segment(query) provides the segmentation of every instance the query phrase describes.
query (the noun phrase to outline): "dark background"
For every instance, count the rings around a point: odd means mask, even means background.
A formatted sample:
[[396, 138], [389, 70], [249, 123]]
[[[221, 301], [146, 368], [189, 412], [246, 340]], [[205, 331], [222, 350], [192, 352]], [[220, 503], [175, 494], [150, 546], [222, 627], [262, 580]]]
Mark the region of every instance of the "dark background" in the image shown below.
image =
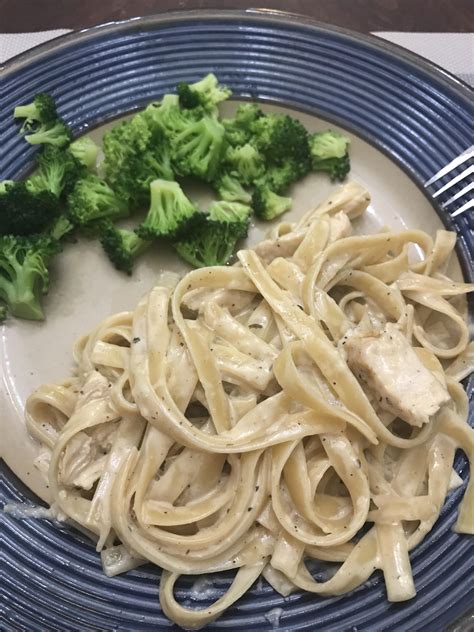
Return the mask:
[[63, 28], [77, 29], [105, 22], [175, 10], [206, 8], [232, 9], [263, 8], [282, 10], [308, 15], [318, 20], [366, 33], [373, 31], [470, 32], [474, 25], [474, 0], [269, 0], [87, 0], [0, 0], [0, 32], [25, 32]]

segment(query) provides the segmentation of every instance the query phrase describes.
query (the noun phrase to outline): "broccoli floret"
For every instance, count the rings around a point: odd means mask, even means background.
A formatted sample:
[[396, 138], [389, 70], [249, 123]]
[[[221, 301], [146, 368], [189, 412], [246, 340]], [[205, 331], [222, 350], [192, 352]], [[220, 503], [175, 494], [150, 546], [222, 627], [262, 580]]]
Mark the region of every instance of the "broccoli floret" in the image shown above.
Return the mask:
[[251, 133], [246, 130], [234, 125], [234, 121], [228, 119], [222, 121], [225, 131], [225, 140], [226, 144], [236, 147], [241, 146], [247, 143], [251, 138]]
[[281, 196], [272, 191], [266, 184], [259, 184], [255, 189], [252, 198], [252, 205], [255, 215], [260, 219], [269, 221], [274, 219], [291, 208], [292, 201], [291, 198]]
[[264, 165], [263, 159], [259, 151], [248, 143], [239, 147], [229, 147], [226, 152], [225, 157], [225, 161], [227, 164], [230, 172], [238, 178], [238, 180], [244, 184], [252, 184], [263, 175]]
[[118, 194], [132, 206], [137, 206], [147, 203], [149, 196], [149, 184], [156, 179], [175, 179], [171, 168], [169, 144], [162, 129], [151, 121], [149, 117], [143, 113], [135, 116], [129, 121], [122, 122], [104, 135], [103, 146], [105, 158], [105, 167], [106, 179]]
[[93, 169], [95, 168], [98, 155], [100, 148], [89, 136], [84, 136], [72, 142], [68, 148], [70, 153], [84, 166], [89, 169]]
[[235, 202], [220, 201], [211, 204], [206, 214], [201, 213], [197, 214], [191, 230], [184, 236], [174, 243], [174, 247], [180, 256], [194, 267], [198, 267], [227, 264], [233, 253], [237, 242], [247, 236], [250, 217], [252, 210], [249, 206]]
[[42, 320], [44, 316], [40, 301], [41, 294], [47, 294], [49, 282], [48, 266], [53, 256], [61, 250], [60, 243], [45, 235], [41, 235], [26, 237], [7, 236], [0, 237], [0, 299], [6, 306], [12, 315], [22, 318], [36, 320]]
[[252, 210], [250, 206], [242, 204], [238, 202], [216, 201], [211, 204], [207, 212], [209, 220], [213, 222], [225, 222], [234, 224], [235, 234], [239, 239], [247, 236]]
[[65, 216], [61, 214], [55, 221], [48, 231], [49, 236], [54, 240], [59, 242], [68, 234], [74, 229], [73, 223]]
[[151, 200], [149, 209], [146, 218], [136, 230], [137, 234], [144, 239], [148, 239], [156, 237], [174, 237], [184, 229], [196, 214], [197, 210], [193, 203], [187, 198], [177, 182], [162, 180], [157, 179], [150, 184], [150, 190]]
[[6, 192], [7, 190], [10, 186], [15, 184], [16, 183], [12, 180], [3, 180], [5, 181], [0, 181], [0, 195]]
[[327, 172], [332, 182], [338, 181], [342, 182], [346, 177], [350, 171], [350, 159], [348, 154], [347, 154], [341, 158], [336, 158], [324, 160], [319, 163], [313, 162], [314, 168], [313, 166], [314, 171]]
[[173, 94], [165, 94], [160, 103], [153, 103], [147, 106], [142, 114], [148, 126], [153, 130], [158, 127], [169, 139], [185, 129], [191, 121], [194, 121], [203, 116], [204, 112], [199, 108], [192, 110], [184, 110], [180, 108], [178, 96]]
[[8, 313], [7, 307], [4, 305], [0, 305], [0, 323], [1, 323], [5, 320], [6, 320]]
[[29, 104], [17, 106], [14, 110], [14, 118], [21, 118], [25, 119], [22, 129], [27, 129], [39, 123], [45, 123], [49, 124], [55, 121], [57, 118], [56, 104], [52, 96], [46, 93], [39, 93], [34, 98], [33, 102]]
[[107, 218], [116, 219], [126, 216], [129, 212], [126, 204], [110, 187], [107, 183], [96, 175], [89, 173], [77, 181], [72, 191], [67, 198], [67, 209], [68, 215], [73, 224], [87, 227], [98, 220]]
[[349, 139], [340, 133], [329, 130], [328, 131], [311, 135], [309, 141], [313, 171], [323, 171], [328, 173], [332, 181], [340, 181], [344, 180], [350, 170], [350, 162], [348, 150], [349, 146]]
[[230, 89], [225, 86], [219, 84], [218, 80], [214, 74], [210, 73], [196, 83], [190, 84], [182, 82], [177, 84], [177, 91], [179, 98], [179, 103], [182, 108], [191, 109], [201, 106], [207, 110], [214, 110], [217, 104], [229, 98], [232, 93]]
[[198, 92], [192, 89], [189, 84], [183, 82], [177, 83], [177, 92], [179, 99], [179, 104], [182, 108], [187, 109], [193, 109], [202, 105], [202, 95]]
[[33, 145], [42, 144], [52, 145], [60, 148], [65, 147], [72, 141], [72, 135], [71, 131], [65, 122], [60, 119], [56, 119], [55, 121], [41, 124], [38, 128], [24, 137], [26, 141]]
[[182, 176], [195, 176], [209, 182], [213, 180], [220, 162], [223, 146], [224, 128], [216, 118], [207, 116], [199, 120], [191, 123], [181, 132], [173, 138], [172, 157], [172, 164], [177, 175]]
[[71, 191], [76, 181], [83, 174], [83, 167], [75, 157], [68, 152], [53, 146], [45, 146], [41, 152], [37, 155], [38, 171], [26, 181], [26, 186], [31, 192], [48, 191], [55, 195], [58, 199], [63, 194]]
[[251, 142], [259, 149], [270, 162], [279, 165], [283, 164], [289, 160], [297, 164], [302, 176], [310, 170], [311, 163], [307, 129], [298, 121], [288, 115], [278, 114], [269, 114], [255, 120], [252, 124], [253, 137]]
[[224, 265], [228, 263], [234, 252], [237, 243], [242, 236], [242, 226], [240, 221], [215, 221], [203, 213], [198, 213], [199, 217], [189, 235], [178, 240], [173, 245], [178, 254], [186, 261], [196, 268], [209, 266]]
[[30, 235], [40, 231], [47, 227], [59, 215], [59, 204], [57, 198], [48, 191], [31, 192], [25, 182], [14, 182], [10, 184], [6, 184], [4, 192], [0, 194], [0, 235]]
[[328, 129], [326, 132], [316, 133], [310, 136], [310, 147], [312, 159], [323, 160], [330, 158], [342, 158], [347, 153], [349, 145], [349, 139], [343, 135], [337, 132]]
[[233, 146], [239, 146], [244, 145], [249, 142], [253, 134], [252, 129], [252, 124], [264, 114], [256, 104], [246, 103], [240, 105], [236, 111], [235, 117], [230, 119], [224, 119], [222, 122], [225, 129], [225, 138], [228, 143]]
[[250, 127], [254, 122], [264, 116], [263, 112], [257, 104], [253, 103], [244, 103], [239, 105], [236, 111], [235, 116], [235, 120], [238, 124], [242, 126], [246, 126]]
[[158, 178], [168, 180], [174, 180], [174, 175], [171, 166], [171, 160], [169, 146], [162, 143], [160, 151], [155, 154], [149, 153], [143, 156], [142, 160], [137, 159], [130, 164], [130, 168], [131, 174], [139, 188], [140, 193], [138, 197], [142, 202], [147, 202], [149, 198], [149, 189], [151, 182]]
[[236, 177], [224, 172], [219, 174], [216, 180], [212, 184], [220, 199], [227, 201], [234, 202], [250, 203], [252, 198], [251, 194], [245, 190]]
[[134, 260], [151, 245], [153, 239], [143, 239], [136, 234], [133, 230], [123, 229], [114, 226], [111, 222], [107, 222], [103, 228], [101, 239], [102, 246], [113, 264], [117, 269], [125, 272], [131, 274]]
[[265, 174], [260, 181], [268, 185], [271, 190], [279, 194], [284, 192], [290, 185], [298, 180], [306, 174], [301, 172], [299, 163], [288, 160], [280, 165], [270, 165], [266, 170]]

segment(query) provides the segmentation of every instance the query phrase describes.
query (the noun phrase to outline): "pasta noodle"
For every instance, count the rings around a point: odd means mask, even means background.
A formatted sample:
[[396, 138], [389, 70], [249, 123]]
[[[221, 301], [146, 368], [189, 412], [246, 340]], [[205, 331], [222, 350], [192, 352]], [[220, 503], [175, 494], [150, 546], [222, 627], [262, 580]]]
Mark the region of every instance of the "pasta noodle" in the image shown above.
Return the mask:
[[[75, 345], [76, 375], [59, 384], [42, 386], [28, 398], [26, 414], [29, 430], [43, 447], [37, 464], [47, 473], [57, 508], [96, 536], [106, 574], [115, 576], [149, 560], [161, 567], [160, 600], [165, 615], [183, 627], [197, 628], [217, 618], [262, 575], [284, 596], [298, 588], [322, 595], [341, 595], [362, 584], [377, 569], [383, 570], [389, 601], [404, 601], [416, 594], [408, 554], [430, 531], [450, 490], [462, 482], [452, 468], [456, 448], [462, 448], [473, 465], [474, 437], [467, 423], [468, 399], [459, 381], [472, 372], [474, 352], [459, 297], [474, 289], [474, 284], [455, 283], [442, 272], [456, 243], [453, 234], [440, 229], [434, 239], [418, 230], [352, 236], [352, 223], [367, 207], [370, 195], [359, 185], [351, 182], [295, 224], [284, 223], [254, 249], [240, 251], [235, 266], [196, 269], [177, 281], [166, 279], [141, 300], [135, 310], [111, 316]], [[172, 591], [179, 575], [213, 573], [233, 569], [236, 575], [226, 594], [205, 610], [188, 609], [177, 602]], [[473, 488], [470, 482], [460, 509], [456, 531], [473, 534]], [[310, 559], [340, 563], [337, 572], [326, 581], [315, 581], [307, 565]], [[424, 254], [414, 259], [413, 248]]]

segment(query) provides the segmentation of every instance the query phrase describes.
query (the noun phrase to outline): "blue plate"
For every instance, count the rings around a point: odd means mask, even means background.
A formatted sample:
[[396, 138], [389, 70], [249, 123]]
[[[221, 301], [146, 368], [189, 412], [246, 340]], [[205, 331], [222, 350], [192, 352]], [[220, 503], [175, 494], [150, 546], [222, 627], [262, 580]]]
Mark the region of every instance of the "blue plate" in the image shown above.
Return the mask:
[[[61, 113], [77, 133], [143, 105], [174, 88], [178, 81], [191, 81], [213, 70], [238, 96], [281, 103], [334, 122], [362, 136], [398, 163], [419, 186], [472, 142], [472, 94], [468, 87], [442, 70], [400, 48], [383, 41], [314, 23], [303, 17], [264, 12], [193, 12], [138, 19], [102, 26], [65, 36], [20, 56], [7, 65], [1, 81], [0, 128], [3, 134], [0, 161], [0, 179], [21, 177], [31, 165], [33, 150], [20, 140], [10, 114], [15, 104], [29, 101], [37, 91], [50, 91], [56, 96]], [[2, 514], [2, 531], [6, 553], [1, 590], [7, 599], [2, 630], [129, 631], [179, 629], [162, 614], [157, 597], [158, 569], [149, 566], [111, 579], [102, 574], [99, 558], [90, 542], [76, 530], [45, 521], [19, 520]], [[207, 629], [241, 631], [250, 629], [271, 630], [273, 625], [265, 616], [273, 608], [283, 608], [279, 629], [336, 631], [421, 630], [439, 631], [465, 612], [472, 603], [472, 578], [473, 540], [451, 532], [462, 488], [450, 495], [432, 532], [411, 556], [418, 594], [414, 600], [401, 604], [388, 604], [382, 577], [377, 573], [370, 581], [346, 596], [325, 598], [299, 592], [283, 600], [266, 584], [254, 586], [238, 603]], [[445, 224], [459, 233], [458, 253], [466, 278], [473, 280], [474, 239], [472, 217], [460, 216], [454, 221], [437, 208]], [[1, 480], [2, 501], [35, 501], [31, 493], [5, 466]], [[457, 458], [457, 469], [466, 480], [467, 466], [463, 458]], [[229, 577], [223, 574], [214, 583], [220, 591], [229, 583]], [[177, 595], [186, 599], [190, 585], [183, 581]], [[472, 401], [473, 380], [467, 387]]]

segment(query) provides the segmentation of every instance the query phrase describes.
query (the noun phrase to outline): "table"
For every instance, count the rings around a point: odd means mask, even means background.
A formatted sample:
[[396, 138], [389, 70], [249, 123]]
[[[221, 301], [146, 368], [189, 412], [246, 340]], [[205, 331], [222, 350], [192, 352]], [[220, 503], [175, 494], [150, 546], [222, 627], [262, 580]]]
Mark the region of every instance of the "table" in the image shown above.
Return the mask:
[[78, 29], [105, 22], [173, 10], [181, 10], [202, 8], [239, 9], [258, 7], [289, 11], [307, 15], [318, 20], [365, 33], [376, 31], [447, 32], [469, 32], [474, 22], [473, 0], [132, 0], [0, 0], [0, 33], [28, 32], [63, 28]]

